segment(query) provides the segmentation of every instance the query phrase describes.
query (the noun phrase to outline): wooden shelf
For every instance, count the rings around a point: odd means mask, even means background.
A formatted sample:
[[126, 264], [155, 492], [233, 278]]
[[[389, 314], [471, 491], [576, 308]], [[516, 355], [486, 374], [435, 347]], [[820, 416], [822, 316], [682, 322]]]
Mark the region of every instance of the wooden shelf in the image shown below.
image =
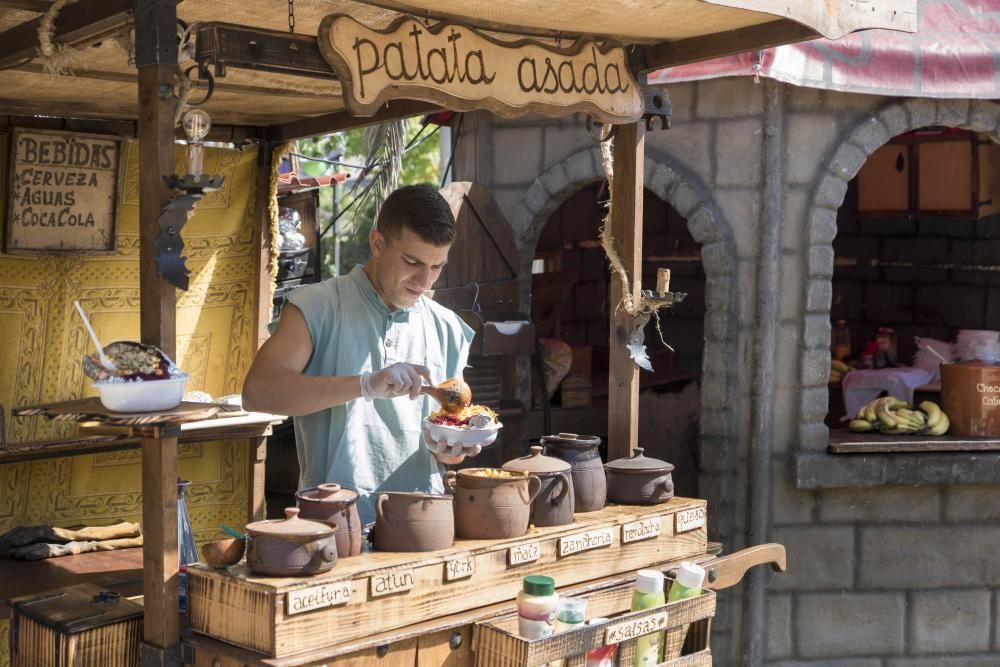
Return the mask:
[[856, 433], [841, 429], [831, 429], [829, 448], [830, 453], [846, 454], [888, 453], [899, 452], [950, 452], [973, 451], [1000, 451], [1000, 438], [985, 438], [950, 436], [895, 436], [876, 433]]

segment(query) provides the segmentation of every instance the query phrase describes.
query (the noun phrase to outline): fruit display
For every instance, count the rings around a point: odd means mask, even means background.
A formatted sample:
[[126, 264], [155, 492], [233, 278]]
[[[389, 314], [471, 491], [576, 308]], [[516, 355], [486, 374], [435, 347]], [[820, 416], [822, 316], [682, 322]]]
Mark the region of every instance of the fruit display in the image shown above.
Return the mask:
[[890, 435], [921, 435], [940, 436], [946, 434], [950, 426], [949, 418], [938, 405], [930, 401], [924, 401], [919, 404], [918, 409], [911, 409], [907, 402], [893, 397], [884, 397], [873, 400], [861, 407], [849, 425], [850, 430], [856, 432], [877, 432]]

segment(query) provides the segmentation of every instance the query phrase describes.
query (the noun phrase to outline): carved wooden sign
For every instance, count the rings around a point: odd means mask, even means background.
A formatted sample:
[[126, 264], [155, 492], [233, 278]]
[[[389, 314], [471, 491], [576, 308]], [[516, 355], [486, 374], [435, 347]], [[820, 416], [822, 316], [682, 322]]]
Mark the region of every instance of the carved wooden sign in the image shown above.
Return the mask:
[[508, 551], [508, 562], [510, 566], [515, 566], [537, 561], [541, 556], [541, 548], [539, 542], [528, 542], [510, 547]]
[[698, 507], [680, 511], [675, 516], [675, 534], [679, 534], [697, 529], [705, 526], [706, 520], [706, 511], [704, 507]]
[[290, 591], [286, 594], [286, 615], [292, 615], [303, 612], [343, 604], [350, 602], [352, 590], [351, 580], [324, 584], [307, 588]]
[[402, 16], [384, 30], [373, 30], [345, 15], [336, 14], [325, 17], [318, 32], [321, 52], [343, 84], [347, 106], [357, 115], [373, 116], [388, 100], [399, 98], [422, 100], [460, 111], [487, 109], [507, 118], [528, 113], [550, 115], [586, 112], [605, 123], [628, 123], [641, 117], [643, 105], [638, 85], [628, 65], [623, 47], [605, 46], [580, 38], [567, 48], [552, 47], [533, 40], [502, 42], [463, 25], [443, 22], [428, 26], [414, 18]]
[[10, 139], [10, 187], [8, 192], [6, 250], [13, 253], [90, 253], [113, 252], [115, 247], [117, 189], [120, 142], [112, 137], [96, 135], [15, 128]]

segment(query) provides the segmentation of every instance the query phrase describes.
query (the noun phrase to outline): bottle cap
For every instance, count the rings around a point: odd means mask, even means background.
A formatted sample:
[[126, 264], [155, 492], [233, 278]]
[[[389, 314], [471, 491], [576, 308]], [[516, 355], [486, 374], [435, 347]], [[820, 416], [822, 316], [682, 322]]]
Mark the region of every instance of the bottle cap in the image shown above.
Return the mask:
[[546, 596], [553, 595], [555, 591], [555, 583], [552, 577], [541, 575], [530, 575], [523, 578], [523, 591], [530, 595]]
[[701, 589], [704, 582], [705, 574], [704, 568], [692, 562], [682, 562], [678, 570], [676, 576], [676, 582], [682, 586], [689, 589]]
[[664, 574], [656, 570], [644, 570], [637, 571], [635, 587], [640, 593], [662, 593], [664, 590]]

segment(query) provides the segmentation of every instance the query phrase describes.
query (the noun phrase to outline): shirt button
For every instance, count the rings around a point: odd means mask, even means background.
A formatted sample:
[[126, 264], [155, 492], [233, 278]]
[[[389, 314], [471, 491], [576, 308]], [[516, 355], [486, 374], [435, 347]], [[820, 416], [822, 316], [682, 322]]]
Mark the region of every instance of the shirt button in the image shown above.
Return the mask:
[[386, 340], [385, 343], [387, 347], [392, 347], [393, 345], [393, 341], [391, 340]]

